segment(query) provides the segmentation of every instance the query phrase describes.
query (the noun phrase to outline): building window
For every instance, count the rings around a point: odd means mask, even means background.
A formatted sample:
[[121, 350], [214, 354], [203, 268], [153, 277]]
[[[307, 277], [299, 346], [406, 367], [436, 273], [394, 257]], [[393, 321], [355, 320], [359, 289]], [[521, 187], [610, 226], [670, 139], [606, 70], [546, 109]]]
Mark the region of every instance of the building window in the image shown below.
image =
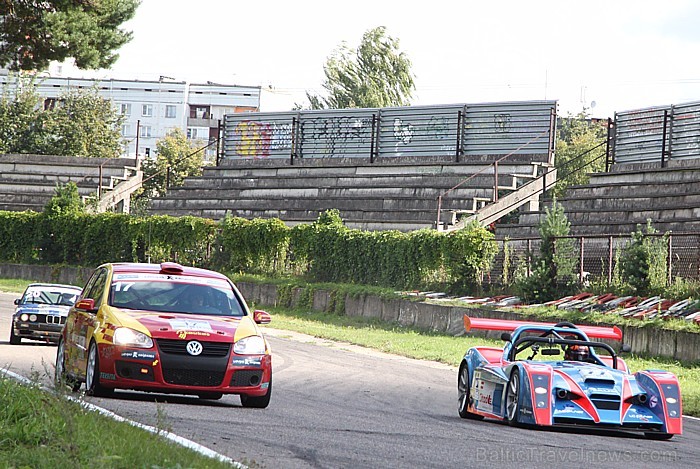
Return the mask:
[[165, 113], [165, 117], [168, 118], [175, 118], [176, 116], [176, 106], [174, 105], [166, 105]]
[[187, 138], [190, 139], [197, 139], [197, 130], [199, 129], [193, 128], [188, 128], [187, 131]]
[[151, 126], [140, 126], [140, 137], [145, 138], [149, 138], [152, 136], [151, 133]]
[[150, 117], [153, 116], [153, 106], [150, 104], [143, 104], [142, 107], [142, 116]]
[[51, 110], [55, 109], [57, 100], [57, 98], [46, 98], [44, 101], [44, 110]]
[[129, 124], [123, 124], [121, 127], [121, 135], [125, 137], [127, 137], [131, 135], [131, 125]]
[[131, 104], [129, 103], [121, 103], [120, 106], [120, 113], [121, 115], [125, 115], [127, 116], [131, 114]]

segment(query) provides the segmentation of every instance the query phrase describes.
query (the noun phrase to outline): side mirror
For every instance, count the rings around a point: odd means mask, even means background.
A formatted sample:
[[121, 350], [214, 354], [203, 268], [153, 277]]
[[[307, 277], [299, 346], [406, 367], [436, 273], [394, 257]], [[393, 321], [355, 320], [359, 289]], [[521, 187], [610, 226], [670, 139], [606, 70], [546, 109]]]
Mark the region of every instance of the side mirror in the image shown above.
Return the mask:
[[510, 342], [512, 338], [511, 334], [508, 332], [503, 332], [501, 335], [501, 340], [508, 342]]
[[270, 314], [265, 311], [259, 310], [255, 310], [253, 314], [253, 319], [256, 324], [268, 324], [271, 322], [271, 318]]
[[94, 303], [94, 299], [87, 298], [89, 299], [83, 299], [79, 301], [75, 304], [75, 308], [78, 309], [85, 310], [90, 312], [94, 312], [95, 310]]
[[622, 344], [620, 351], [620, 353], [630, 353], [632, 350], [631, 346], [628, 344]]
[[18, 298], [14, 300], [14, 304], [17, 305], [19, 305], [21, 301], [21, 300], [22, 299]]

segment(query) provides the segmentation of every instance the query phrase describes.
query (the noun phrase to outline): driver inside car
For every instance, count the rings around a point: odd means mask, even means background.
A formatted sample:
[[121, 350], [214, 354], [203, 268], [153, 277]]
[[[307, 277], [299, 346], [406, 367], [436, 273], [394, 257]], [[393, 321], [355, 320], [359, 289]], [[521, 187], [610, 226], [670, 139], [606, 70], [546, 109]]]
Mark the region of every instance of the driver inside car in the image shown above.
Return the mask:
[[590, 355], [589, 347], [581, 345], [569, 345], [565, 352], [564, 359], [568, 361], [577, 361], [588, 362]]

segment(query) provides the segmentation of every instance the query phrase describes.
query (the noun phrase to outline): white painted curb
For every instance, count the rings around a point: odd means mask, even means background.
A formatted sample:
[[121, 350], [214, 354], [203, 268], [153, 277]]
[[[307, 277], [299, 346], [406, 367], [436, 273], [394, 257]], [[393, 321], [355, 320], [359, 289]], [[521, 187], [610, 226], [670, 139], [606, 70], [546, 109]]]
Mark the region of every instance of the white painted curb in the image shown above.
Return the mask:
[[[175, 443], [208, 457], [230, 464], [237, 469], [248, 469], [248, 467], [210, 449], [192, 441], [169, 432], [162, 430], [127, 419], [116, 414], [108, 410], [76, 398], [72, 396], [65, 396], [69, 399], [78, 403], [89, 410], [96, 411], [101, 414], [120, 422], [125, 422], [135, 427], [140, 428], [163, 437]], [[3, 368], [0, 368], [0, 374], [10, 377], [24, 384], [32, 384], [32, 381], [25, 377]], [[41, 385], [41, 389], [50, 393], [54, 393], [53, 389]]]

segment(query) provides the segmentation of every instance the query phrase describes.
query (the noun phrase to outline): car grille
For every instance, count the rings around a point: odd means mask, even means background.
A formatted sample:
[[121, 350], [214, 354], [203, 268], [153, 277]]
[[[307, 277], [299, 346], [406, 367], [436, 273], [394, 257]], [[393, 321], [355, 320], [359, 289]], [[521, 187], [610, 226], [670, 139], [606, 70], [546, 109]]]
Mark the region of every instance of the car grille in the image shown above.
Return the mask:
[[168, 384], [195, 386], [205, 386], [209, 387], [221, 385], [224, 377], [224, 372], [217, 372], [204, 370], [190, 369], [183, 369], [167, 368], [162, 368], [164, 379]]
[[598, 409], [605, 410], [619, 410], [620, 406], [620, 397], [615, 395], [601, 394], [591, 394], [589, 397], [592, 402]]
[[[48, 315], [46, 316], [45, 317], [45, 322], [49, 324], [65, 324], [65, 322], [66, 318], [64, 317], [52, 315]], [[37, 318], [40, 319], [42, 318]]]
[[190, 355], [185, 348], [191, 340], [156, 339], [156, 342], [160, 352], [161, 367], [164, 381], [169, 384], [175, 385], [208, 387], [221, 386], [227, 369], [231, 345], [230, 343], [200, 341], [203, 349], [201, 354], [196, 356]]
[[[186, 344], [192, 340], [178, 340], [158, 339], [157, 342], [161, 351], [165, 353], [174, 354], [189, 355], [186, 349]], [[230, 343], [208, 342], [200, 341], [203, 347], [203, 351], [199, 356], [219, 357], [228, 356], [231, 345]]]

